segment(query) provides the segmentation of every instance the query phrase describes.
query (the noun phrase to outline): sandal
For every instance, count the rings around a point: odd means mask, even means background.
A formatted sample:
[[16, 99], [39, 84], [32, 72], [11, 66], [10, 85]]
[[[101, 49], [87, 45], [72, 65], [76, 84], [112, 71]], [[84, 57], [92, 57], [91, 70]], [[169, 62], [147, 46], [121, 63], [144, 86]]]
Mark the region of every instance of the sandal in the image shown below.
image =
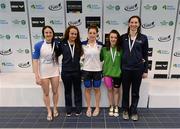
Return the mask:
[[93, 116], [98, 116], [100, 111], [99, 108], [96, 108], [93, 113]]
[[50, 121], [54, 120], [53, 119], [53, 117], [51, 116], [47, 116], [47, 120]]
[[87, 109], [86, 114], [87, 117], [91, 117], [92, 113], [91, 112], [91, 108], [89, 109]]
[[59, 115], [58, 111], [54, 111], [56, 112], [53, 112], [53, 117], [58, 117]]

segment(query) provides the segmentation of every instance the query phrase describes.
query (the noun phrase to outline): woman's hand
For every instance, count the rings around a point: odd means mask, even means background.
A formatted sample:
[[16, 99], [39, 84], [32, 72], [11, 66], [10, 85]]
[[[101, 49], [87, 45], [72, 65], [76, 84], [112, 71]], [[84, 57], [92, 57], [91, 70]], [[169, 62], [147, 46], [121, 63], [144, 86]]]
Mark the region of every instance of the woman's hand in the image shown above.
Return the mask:
[[142, 78], [144, 78], [144, 79], [148, 77], [148, 73], [143, 73]]
[[36, 76], [35, 79], [36, 77], [36, 83], [37, 85], [41, 85], [42, 81], [41, 83], [41, 80], [40, 76]]

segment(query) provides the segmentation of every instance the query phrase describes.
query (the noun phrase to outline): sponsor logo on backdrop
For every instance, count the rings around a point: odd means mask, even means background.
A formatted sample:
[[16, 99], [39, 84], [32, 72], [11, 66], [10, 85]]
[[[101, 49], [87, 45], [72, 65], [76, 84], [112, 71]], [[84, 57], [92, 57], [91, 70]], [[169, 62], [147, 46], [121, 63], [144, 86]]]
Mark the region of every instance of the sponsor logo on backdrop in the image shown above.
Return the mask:
[[151, 57], [152, 57], [153, 49], [154, 48], [148, 48], [148, 56]]
[[24, 1], [10, 1], [11, 9], [12, 12], [24, 12], [25, 10], [25, 8]]
[[150, 29], [155, 27], [155, 22], [154, 21], [150, 23], [146, 23], [141, 26], [145, 29]]
[[62, 6], [60, 2], [59, 4], [55, 5], [51, 5], [47, 8], [52, 11], [57, 11], [62, 9]]
[[173, 74], [172, 73], [171, 78], [180, 78], [180, 74]]
[[100, 28], [101, 26], [101, 22], [100, 17], [85, 17], [86, 24], [86, 28], [87, 28], [91, 25], [95, 25], [99, 27]]
[[168, 61], [156, 61], [155, 66], [155, 70], [167, 70], [168, 66]]
[[173, 64], [173, 67], [178, 68], [180, 68], [180, 64]]
[[28, 49], [22, 49], [20, 48], [16, 50], [17, 52], [23, 54], [21, 53], [29, 54], [30, 50]]
[[82, 13], [82, 1], [66, 1], [67, 9], [67, 13]]
[[154, 78], [156, 79], [161, 78], [161, 79], [169, 77], [166, 75], [168, 74], [154, 74]]
[[32, 22], [32, 27], [44, 27], [45, 25], [45, 18], [43, 17], [33, 17], [31, 18]]
[[0, 39], [5, 39], [10, 40], [10, 38], [11, 38], [9, 34], [0, 34]]
[[7, 20], [1, 20], [0, 18], [0, 24], [4, 25], [9, 23], [8, 22]]
[[64, 23], [62, 21], [58, 20], [51, 20], [48, 22], [52, 25], [62, 25]]
[[107, 20], [105, 23], [109, 25], [119, 25], [120, 23], [118, 21], [114, 20]]
[[41, 4], [33, 4], [29, 7], [31, 7], [31, 9], [36, 10], [44, 10], [46, 8]]
[[167, 50], [157, 50], [157, 53], [160, 54], [169, 54], [171, 53]]
[[25, 63], [20, 63], [17, 65], [21, 68], [27, 68], [31, 66], [29, 61]]
[[79, 19], [75, 21], [70, 21], [69, 20], [68, 25], [77, 26], [78, 26], [82, 24], [81, 19]]
[[12, 21], [13, 24], [18, 25], [26, 25], [26, 21], [24, 20], [23, 20], [16, 19]]
[[26, 35], [20, 34], [16, 34], [15, 37], [17, 39], [27, 39], [28, 37]]
[[97, 4], [88, 4], [87, 7], [89, 9], [94, 9], [97, 10], [102, 8]]
[[153, 10], [153, 11], [157, 10], [158, 6], [157, 8], [157, 5], [153, 5], [147, 4], [143, 7], [147, 10]]
[[180, 51], [177, 51], [176, 53], [175, 51], [173, 55], [176, 57], [180, 57]]
[[149, 60], [148, 63], [148, 70], [152, 70], [152, 60]]
[[128, 5], [124, 7], [124, 10], [127, 11], [134, 11], [138, 9], [138, 4], [137, 3], [133, 5]]
[[154, 40], [153, 36], [147, 36], [148, 40]]
[[163, 26], [169, 25], [167, 26], [173, 26], [174, 24], [174, 22], [172, 21], [168, 21], [164, 20], [159, 23]]
[[37, 39], [41, 39], [42, 37], [42, 35], [38, 34], [40, 35], [36, 34], [32, 36], [33, 38], [37, 40]]
[[105, 7], [109, 10], [115, 11], [119, 11], [120, 9], [120, 5], [115, 5], [109, 4], [109, 5]]
[[14, 66], [14, 64], [10, 62], [2, 62], [2, 66], [6, 67], [7, 66]]
[[171, 35], [169, 35], [165, 37], [159, 37], [158, 40], [160, 42], [167, 42], [171, 40]]
[[11, 55], [13, 53], [11, 48], [7, 50], [2, 50], [0, 51], [0, 55], [6, 56], [7, 55]]
[[4, 10], [6, 8], [6, 4], [4, 3], [0, 3], [0, 10]]
[[161, 7], [165, 10], [175, 10], [175, 7], [172, 5], [164, 5]]
[[63, 33], [59, 33], [55, 32], [55, 39], [60, 40], [63, 38]]

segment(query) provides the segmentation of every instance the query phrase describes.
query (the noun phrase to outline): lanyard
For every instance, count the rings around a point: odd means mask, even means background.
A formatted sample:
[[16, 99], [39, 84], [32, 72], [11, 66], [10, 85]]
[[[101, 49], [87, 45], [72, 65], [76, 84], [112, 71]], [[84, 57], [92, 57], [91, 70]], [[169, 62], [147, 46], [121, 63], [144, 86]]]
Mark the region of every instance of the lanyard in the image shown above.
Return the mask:
[[113, 63], [114, 63], [117, 52], [115, 48], [115, 50], [114, 54], [111, 47], [110, 49], [111, 55]]
[[131, 38], [129, 36], [129, 47], [130, 53], [134, 45], [136, 39], [136, 35], [133, 40], [132, 45], [131, 42]]
[[71, 46], [69, 42], [68, 43], [70, 50], [72, 58], [73, 60], [74, 56], [75, 44], [73, 44], [73, 49]]

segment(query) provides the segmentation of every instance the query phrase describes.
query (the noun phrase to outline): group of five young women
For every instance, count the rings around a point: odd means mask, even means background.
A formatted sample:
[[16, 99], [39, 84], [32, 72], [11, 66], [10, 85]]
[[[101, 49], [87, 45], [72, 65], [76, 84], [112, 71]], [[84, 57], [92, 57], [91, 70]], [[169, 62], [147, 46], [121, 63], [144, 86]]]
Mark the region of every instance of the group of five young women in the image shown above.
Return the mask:
[[[139, 91], [142, 78], [147, 78], [148, 52], [148, 43], [147, 36], [141, 34], [141, 19], [137, 16], [132, 16], [129, 20], [127, 33], [120, 36], [117, 30], [112, 30], [109, 34], [109, 41], [104, 46], [101, 42], [97, 41], [98, 29], [95, 25], [88, 28], [88, 37], [86, 41], [81, 42], [78, 28], [75, 26], [70, 26], [66, 29], [63, 40], [59, 43], [54, 40], [54, 31], [49, 25], [42, 28], [42, 33], [44, 40], [35, 44], [33, 54], [33, 63], [36, 83], [41, 86], [43, 90], [44, 100], [47, 110], [47, 120], [51, 121], [51, 120], [59, 115], [57, 107], [59, 94], [58, 90], [59, 82], [59, 72], [58, 57], [62, 54], [62, 64], [61, 77], [63, 82], [65, 98], [66, 116], [71, 116], [74, 111], [76, 117], [82, 113], [82, 101], [81, 80], [82, 78], [85, 88], [85, 98], [87, 106], [86, 115], [87, 117], [98, 116], [100, 112], [100, 102], [101, 94], [100, 89], [102, 77], [103, 75], [104, 83], [108, 91], [109, 107], [109, 116], [119, 116], [119, 108], [120, 94], [119, 90], [122, 82], [123, 95], [122, 96], [122, 107], [123, 111], [122, 115], [123, 119], [127, 119], [138, 120], [137, 108], [139, 97]], [[50, 90], [49, 83], [51, 83], [53, 95], [53, 99], [54, 107], [52, 112], [50, 106], [49, 88]], [[92, 112], [91, 103], [91, 90], [93, 90], [95, 95], [95, 108]], [[72, 88], [74, 92], [74, 101], [75, 107], [73, 111], [72, 105]], [[129, 95], [130, 87], [132, 88], [131, 93], [131, 105], [129, 105]], [[80, 59], [83, 63], [83, 67], [80, 66]]]

